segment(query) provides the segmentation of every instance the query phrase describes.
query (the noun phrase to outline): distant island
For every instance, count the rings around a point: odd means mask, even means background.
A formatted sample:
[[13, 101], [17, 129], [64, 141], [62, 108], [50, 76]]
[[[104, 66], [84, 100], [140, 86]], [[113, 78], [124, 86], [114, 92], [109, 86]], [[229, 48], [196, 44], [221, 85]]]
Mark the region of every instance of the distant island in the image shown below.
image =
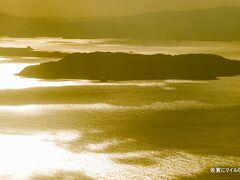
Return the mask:
[[220, 76], [229, 76], [240, 75], [240, 61], [226, 59], [220, 56], [205, 54], [195, 54], [177, 55], [175, 56], [159, 54], [155, 55], [145, 55], [121, 53], [99, 52], [93, 53], [76, 53], [69, 55], [61, 60], [56, 62], [49, 62], [27, 67], [18, 74], [18, 75], [32, 78], [55, 79], [80, 79], [101, 80], [105, 81], [110, 80], [122, 81], [120, 80], [146, 80], [169, 79], [215, 79]]
[[68, 53], [58, 52], [51, 52], [41, 51], [35, 50], [30, 47], [22, 48], [16, 48], [0, 47], [0, 55], [3, 56], [15, 56], [32, 57], [41, 57], [58, 58], [62, 58], [68, 55]]

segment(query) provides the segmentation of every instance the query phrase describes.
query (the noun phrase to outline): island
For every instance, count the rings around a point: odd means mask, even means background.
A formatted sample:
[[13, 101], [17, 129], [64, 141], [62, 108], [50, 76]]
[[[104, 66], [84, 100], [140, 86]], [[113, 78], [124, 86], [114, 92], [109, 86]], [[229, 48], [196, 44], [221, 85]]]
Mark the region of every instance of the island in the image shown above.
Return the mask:
[[193, 79], [197, 80], [212, 79], [222, 76], [229, 76], [240, 75], [240, 61], [227, 59], [218, 55], [204, 54], [192, 54], [174, 55], [176, 56], [162, 54], [150, 55], [133, 54], [123, 53], [99, 52], [95, 52], [91, 53], [74, 53], [67, 56], [59, 61], [53, 62], [49, 62], [27, 67], [18, 74], [25, 77], [48, 79], [78, 79], [101, 80], [105, 81], [110, 80], [120, 81], [123, 80], [147, 80], [170, 79]]
[[68, 53], [61, 52], [55, 51], [57, 52], [51, 52], [36, 50], [29, 46], [29, 47], [20, 48], [8, 47], [0, 47], [0, 55], [3, 56], [16, 56], [33, 57], [41, 57], [58, 58], [62, 58], [68, 55]]

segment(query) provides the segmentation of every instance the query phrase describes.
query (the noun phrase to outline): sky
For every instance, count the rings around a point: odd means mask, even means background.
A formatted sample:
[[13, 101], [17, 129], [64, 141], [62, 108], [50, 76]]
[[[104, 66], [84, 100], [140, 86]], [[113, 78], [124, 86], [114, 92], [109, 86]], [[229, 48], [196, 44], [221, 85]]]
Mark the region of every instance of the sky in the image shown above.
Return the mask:
[[209, 8], [219, 6], [240, 6], [240, 0], [0, 0], [0, 12], [2, 12], [17, 16], [38, 17], [79, 17], [114, 16], [120, 16], [134, 14], [139, 14], [152, 11], [177, 10], [186, 10], [204, 8]]

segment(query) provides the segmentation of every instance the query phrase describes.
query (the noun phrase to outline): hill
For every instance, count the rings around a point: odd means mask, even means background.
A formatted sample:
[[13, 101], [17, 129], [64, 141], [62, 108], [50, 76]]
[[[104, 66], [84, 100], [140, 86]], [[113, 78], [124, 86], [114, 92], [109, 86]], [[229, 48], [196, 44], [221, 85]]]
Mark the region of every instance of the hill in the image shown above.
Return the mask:
[[153, 12], [134, 16], [111, 18], [98, 18], [76, 19], [56, 19], [40, 18], [32, 19], [3, 16], [0, 20], [1, 25], [0, 28], [0, 36], [10, 36], [33, 37], [42, 36], [47, 37], [54, 36], [68, 38], [127, 38], [153, 40], [240, 40], [240, 23], [237, 21], [240, 17], [240, 7], [218, 7], [218, 8], [194, 10], [190, 11], [175, 11]]
[[34, 66], [27, 67], [19, 73], [19, 75], [33, 78], [56, 79], [83, 79], [100, 80], [104, 79], [109, 80], [144, 80], [167, 79], [215, 79], [220, 76], [227, 76], [240, 75], [240, 61], [229, 60], [219, 56], [203, 54], [195, 54], [179, 55], [175, 56], [158, 54], [159, 55], [144, 55], [120, 53], [112, 53], [96, 52], [94, 53], [75, 53], [68, 56], [57, 62], [49, 62]]

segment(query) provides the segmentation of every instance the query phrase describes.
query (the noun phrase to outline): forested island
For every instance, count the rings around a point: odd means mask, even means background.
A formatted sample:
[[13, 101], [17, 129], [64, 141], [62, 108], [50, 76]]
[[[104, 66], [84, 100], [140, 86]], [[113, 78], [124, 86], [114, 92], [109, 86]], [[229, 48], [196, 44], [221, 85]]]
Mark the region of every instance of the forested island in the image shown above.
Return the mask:
[[114, 80], [118, 81], [123, 80], [147, 80], [170, 79], [215, 79], [221, 76], [229, 76], [240, 75], [240, 61], [227, 59], [220, 56], [207, 54], [193, 54], [175, 55], [177, 56], [159, 54], [153, 55], [146, 55], [122, 53], [98, 52], [92, 53], [76, 53], [69, 55], [61, 60], [56, 62], [49, 62], [38, 65], [28, 67], [19, 73], [19, 75], [32, 78], [55, 79], [79, 79], [102, 80]]

